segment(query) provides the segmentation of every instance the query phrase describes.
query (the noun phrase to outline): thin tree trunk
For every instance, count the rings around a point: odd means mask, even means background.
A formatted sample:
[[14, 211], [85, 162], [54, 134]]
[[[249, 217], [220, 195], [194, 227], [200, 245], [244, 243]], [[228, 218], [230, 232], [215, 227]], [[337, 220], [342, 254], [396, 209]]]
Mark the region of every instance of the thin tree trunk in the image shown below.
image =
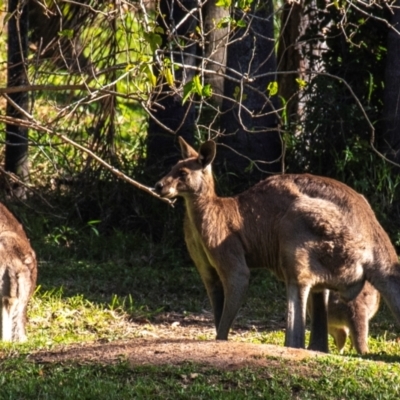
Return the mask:
[[222, 97], [224, 90], [224, 77], [227, 58], [227, 46], [229, 31], [229, 27], [218, 27], [219, 22], [230, 14], [229, 9], [216, 5], [216, 0], [208, 0], [205, 4], [202, 9], [204, 21], [205, 40], [204, 53], [204, 59], [208, 60], [205, 67], [209, 70], [217, 72], [217, 75], [211, 74], [205, 75], [205, 83], [210, 84], [213, 90], [213, 101], [218, 106], [222, 106]]
[[317, 31], [318, 27], [312, 28], [313, 25], [318, 24], [318, 14], [319, 10], [317, 2], [314, 0], [307, 1], [301, 0], [298, 2], [286, 2], [283, 7], [281, 22], [281, 27], [278, 50], [278, 72], [279, 94], [286, 103], [286, 112], [288, 125], [292, 124], [295, 127], [301, 121], [308, 117], [304, 113], [304, 109], [308, 99], [299, 89], [299, 84], [295, 79], [299, 79], [309, 84], [316, 73], [325, 71], [325, 66], [322, 60], [322, 54], [327, 48], [322, 32], [312, 33], [313, 31]]
[[278, 75], [278, 81], [279, 93], [286, 103], [286, 113], [289, 120], [297, 120], [298, 106], [299, 104], [298, 85], [295, 79], [300, 77], [301, 61], [301, 56], [298, 41], [301, 30], [301, 24], [304, 8], [303, 0], [300, 2], [285, 2], [283, 6], [281, 21], [281, 27], [279, 39], [278, 51], [277, 55], [278, 63], [277, 67], [279, 72], [288, 72], [296, 71], [298, 74], [288, 73], [283, 73]]
[[[268, 1], [255, 2], [253, 11], [255, 18], [248, 18], [247, 28], [237, 29], [231, 39], [232, 43], [228, 47], [228, 67], [227, 74], [237, 79], [238, 75], [231, 72], [233, 70], [246, 74], [251, 78], [255, 75], [263, 75], [249, 82], [244, 81], [242, 92], [239, 83], [229, 79], [225, 79], [225, 96], [221, 121], [221, 130], [223, 130], [222, 143], [234, 149], [235, 153], [223, 145], [219, 150], [218, 164], [226, 165], [228, 171], [238, 176], [245, 177], [247, 184], [257, 181], [267, 175], [255, 167], [250, 160], [263, 162], [257, 164], [262, 170], [270, 173], [280, 171], [281, 167], [282, 146], [278, 129], [278, 117], [276, 111], [277, 100], [276, 96], [268, 96], [268, 85], [276, 80], [276, 62], [274, 46], [272, 3]], [[241, 157], [238, 153], [246, 157]]]
[[[7, 87], [22, 86], [28, 83], [26, 60], [28, 52], [28, 10], [27, 1], [15, 0], [9, 0], [9, 7], [8, 12], [12, 15], [8, 22], [8, 74]], [[10, 125], [6, 125], [5, 170], [14, 173], [24, 182], [28, 180], [29, 171], [28, 152], [28, 128]], [[10, 99], [23, 110], [28, 110], [29, 102], [28, 92], [21, 92], [8, 95]], [[11, 102], [7, 102], [7, 115], [11, 117], [20, 118], [24, 119], [24, 115]], [[15, 194], [19, 196], [24, 196], [24, 189], [20, 187], [16, 189]]]
[[[395, 162], [400, 164], [400, 34], [390, 28], [388, 36], [387, 57], [385, 75], [384, 108], [383, 113], [384, 124], [383, 139], [383, 149], [387, 156]], [[396, 30], [400, 31], [400, 0], [397, 0], [395, 6], [397, 7], [392, 7], [393, 12], [391, 24]]]
[[[194, 76], [194, 69], [180, 68], [174, 71], [176, 84], [180, 87], [177, 91], [169, 87], [168, 83], [164, 80], [160, 91], [154, 94], [152, 100], [153, 105], [152, 118], [150, 118], [147, 141], [147, 170], [149, 176], [162, 174], [177, 161], [178, 153], [176, 145], [178, 136], [182, 136], [188, 143], [193, 143], [195, 118], [195, 109], [190, 100], [182, 105], [182, 89], [185, 83], [189, 82]], [[193, 56], [196, 52], [196, 46], [192, 45], [183, 49], [179, 56], [176, 52], [169, 54], [169, 50], [174, 44], [169, 36], [173, 32], [180, 41], [186, 41], [186, 45], [191, 42], [188, 39], [196, 26], [196, 20], [193, 15], [189, 17], [187, 11], [195, 9], [198, 5], [195, 0], [160, 0], [158, 23], [164, 30], [163, 41], [163, 47], [166, 51], [166, 57], [170, 59], [172, 63], [176, 62], [186, 65], [194, 65], [196, 62]]]

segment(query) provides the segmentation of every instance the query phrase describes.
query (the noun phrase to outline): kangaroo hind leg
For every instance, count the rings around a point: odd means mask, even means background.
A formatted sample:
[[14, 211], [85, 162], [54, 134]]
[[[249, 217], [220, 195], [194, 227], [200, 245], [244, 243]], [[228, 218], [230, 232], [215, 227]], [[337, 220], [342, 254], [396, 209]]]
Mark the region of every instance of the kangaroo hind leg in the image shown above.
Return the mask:
[[328, 290], [324, 290], [320, 292], [312, 292], [309, 297], [309, 306], [311, 322], [311, 328], [310, 341], [308, 349], [318, 351], [329, 353], [328, 342], [328, 321], [327, 312], [329, 292]]

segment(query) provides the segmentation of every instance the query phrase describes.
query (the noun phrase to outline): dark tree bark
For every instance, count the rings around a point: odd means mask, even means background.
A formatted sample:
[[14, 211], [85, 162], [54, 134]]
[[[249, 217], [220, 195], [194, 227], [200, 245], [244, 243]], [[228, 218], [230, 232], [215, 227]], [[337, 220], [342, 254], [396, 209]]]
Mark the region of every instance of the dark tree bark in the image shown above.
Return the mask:
[[[182, 87], [192, 79], [195, 73], [193, 69], [181, 68], [174, 71], [178, 90], [172, 89], [164, 79], [161, 89], [155, 93], [152, 100], [153, 108], [149, 124], [147, 143], [147, 163], [149, 175], [161, 175], [172, 165], [176, 162], [179, 156], [176, 144], [178, 136], [182, 136], [188, 143], [193, 143], [195, 116], [195, 108], [189, 100], [182, 106]], [[162, 48], [166, 51], [164, 56], [184, 65], [195, 65], [196, 61], [193, 57], [197, 50], [196, 46], [188, 39], [196, 26], [195, 14], [188, 16], [188, 11], [195, 9], [197, 5], [196, 0], [159, 0], [159, 11], [158, 24], [164, 29], [163, 42]], [[174, 45], [171, 40], [172, 31], [175, 38], [185, 41], [186, 47], [180, 52], [169, 53], [169, 49]]]
[[[278, 61], [278, 71], [279, 95], [283, 98], [286, 103], [286, 112], [289, 123], [296, 124], [307, 117], [304, 113], [304, 107], [308, 100], [299, 89], [299, 85], [296, 81], [297, 78], [309, 83], [316, 73], [325, 71], [325, 66], [323, 62], [323, 53], [327, 48], [323, 33], [319, 29], [319, 15], [320, 11], [317, 4], [316, 0], [302, 1], [296, 2], [285, 2], [282, 12], [281, 21], [281, 27], [277, 57]], [[318, 6], [321, 7], [325, 0]]]
[[[383, 114], [384, 125], [383, 138], [383, 150], [390, 159], [400, 164], [400, 67], [400, 34], [394, 30], [390, 28], [388, 36], [387, 57], [385, 73], [384, 107]], [[400, 31], [400, 0], [396, 0], [395, 7], [392, 7], [393, 13], [391, 21], [391, 25], [398, 31]]]
[[[19, 0], [9, 0], [9, 5], [8, 12], [12, 15], [8, 22], [8, 76], [7, 87], [22, 86], [28, 83], [26, 60], [28, 53], [28, 10], [27, 1]], [[6, 124], [5, 170], [16, 174], [23, 181], [27, 181], [29, 173], [28, 152], [28, 129], [23, 127]], [[21, 92], [8, 95], [10, 99], [23, 110], [28, 110], [29, 102], [28, 92]], [[25, 119], [23, 113], [16, 108], [11, 102], [7, 102], [7, 115], [11, 117]], [[19, 187], [15, 192], [16, 195], [23, 196], [23, 188]]]
[[[221, 118], [222, 143], [234, 149], [237, 154], [224, 146], [220, 145], [218, 163], [225, 165], [228, 171], [246, 179], [246, 185], [266, 177], [265, 173], [253, 167], [249, 160], [266, 162], [257, 164], [261, 169], [270, 173], [280, 171], [281, 165], [282, 148], [280, 136], [278, 129], [278, 117], [275, 110], [277, 101], [276, 96], [268, 96], [267, 88], [270, 82], [275, 81], [276, 61], [274, 49], [272, 2], [264, 1], [253, 3], [252, 17], [246, 18], [247, 27], [236, 30], [230, 39], [231, 43], [228, 48], [227, 64], [229, 68], [227, 75], [237, 79], [238, 75], [231, 72], [234, 70], [248, 75], [252, 80], [244, 81], [242, 97], [240, 100], [240, 84], [230, 79], [225, 79], [225, 97], [223, 107], [223, 114]], [[256, 75], [262, 75], [256, 79], [252, 78]], [[239, 157], [237, 152], [247, 157]]]
[[[74, 3], [49, 1], [45, 5], [38, 1], [29, 1], [29, 3], [29, 38], [31, 45], [31, 50], [36, 52], [35, 57], [38, 61], [51, 61], [54, 67], [66, 70], [73, 74], [84, 72], [90, 72], [92, 68], [95, 68], [91, 63], [90, 57], [86, 57], [83, 52], [84, 48], [80, 40], [80, 34], [85, 26], [90, 26], [96, 14], [92, 11], [101, 5], [101, 2], [97, 0], [86, 0]], [[84, 6], [91, 5], [91, 9]], [[66, 31], [69, 35], [63, 35]]]
[[205, 37], [204, 55], [205, 59], [210, 60], [206, 64], [206, 69], [209, 70], [214, 71], [218, 74], [205, 74], [205, 83], [211, 85], [214, 94], [213, 99], [214, 104], [218, 106], [222, 105], [222, 96], [224, 92], [224, 80], [225, 68], [227, 60], [227, 46], [229, 31], [228, 27], [217, 27], [219, 21], [230, 15], [229, 10], [216, 5], [216, 0], [208, 0], [204, 5], [202, 10], [203, 14]]
[[[300, 70], [302, 66], [302, 59], [299, 47], [297, 43], [301, 32], [301, 23], [303, 15], [303, 2], [285, 2], [283, 6], [281, 21], [281, 26], [277, 56], [278, 62], [278, 71], [283, 73], [278, 75], [279, 94], [286, 102], [286, 109], [287, 115], [290, 120], [297, 119], [298, 106], [299, 102], [298, 93], [298, 85], [296, 82], [296, 78], [300, 77]], [[285, 73], [291, 71], [297, 71], [297, 74]]]

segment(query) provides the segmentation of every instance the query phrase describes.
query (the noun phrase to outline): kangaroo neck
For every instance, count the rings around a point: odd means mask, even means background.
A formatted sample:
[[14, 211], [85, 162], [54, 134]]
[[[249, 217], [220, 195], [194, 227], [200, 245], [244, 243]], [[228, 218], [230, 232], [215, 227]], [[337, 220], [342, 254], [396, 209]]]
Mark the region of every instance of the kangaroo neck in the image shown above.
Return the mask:
[[193, 222], [207, 218], [210, 214], [214, 214], [216, 208], [220, 208], [220, 199], [215, 192], [210, 190], [206, 193], [195, 194], [185, 197], [186, 210], [191, 221]]
[[212, 237], [220, 232], [218, 235], [221, 236], [221, 232], [228, 229], [237, 229], [241, 224], [241, 220], [240, 213], [236, 199], [232, 197], [218, 197], [214, 191], [206, 193], [194, 195], [185, 198], [186, 206], [186, 213], [190, 223], [195, 227], [198, 232], [205, 233], [209, 236]]
[[223, 204], [226, 199], [218, 196], [215, 191], [213, 182], [205, 182], [200, 191], [193, 193], [185, 197], [186, 211], [190, 221], [196, 226], [198, 230], [202, 230], [203, 227], [211, 222], [216, 223], [215, 219], [218, 215], [218, 219], [222, 223], [221, 217], [223, 214]]

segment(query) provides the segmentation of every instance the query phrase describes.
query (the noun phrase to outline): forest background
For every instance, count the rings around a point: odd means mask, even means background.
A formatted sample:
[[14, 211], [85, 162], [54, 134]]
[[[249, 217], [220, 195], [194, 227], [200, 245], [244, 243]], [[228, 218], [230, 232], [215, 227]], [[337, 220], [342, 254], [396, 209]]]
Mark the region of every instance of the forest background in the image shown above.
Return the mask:
[[[88, 398], [111, 398], [102, 385], [118, 385], [126, 390], [132, 369], [88, 367], [43, 367], [40, 361], [31, 366], [24, 358], [27, 353], [85, 341], [100, 341], [104, 351], [107, 342], [144, 334], [147, 324], [172, 315], [182, 323], [194, 318], [196, 327], [195, 339], [212, 339], [212, 320], [206, 318], [207, 330], [201, 331], [204, 309], [210, 308], [204, 290], [183, 244], [182, 221], [183, 208], [180, 200], [172, 207], [149, 190], [180, 156], [176, 137], [180, 135], [195, 146], [209, 138], [218, 142], [215, 173], [219, 195], [236, 194], [270, 174], [306, 172], [332, 177], [350, 185], [367, 198], [399, 252], [400, 148], [400, 59], [400, 1], [301, 0], [297, 1], [228, 0], [206, 1], [184, 0], [137, 1], [1, 0], [0, 67], [1, 199], [23, 223], [39, 258], [38, 288], [29, 309], [28, 347], [0, 346], [10, 359], [2, 361], [2, 393], [14, 393], [6, 398], [32, 398], [45, 390], [51, 398]], [[382, 389], [382, 398], [393, 398], [398, 389], [398, 343], [392, 317], [384, 307], [371, 327], [372, 353], [389, 364], [355, 364], [351, 361], [316, 361], [303, 381], [304, 364], [271, 378], [271, 373], [232, 375], [204, 374], [203, 385], [196, 387], [197, 378], [181, 378], [199, 372], [191, 367], [190, 372], [160, 371], [153, 375], [148, 370], [136, 372], [135, 379], [143, 378], [143, 390], [162, 395], [161, 387], [176, 396], [178, 387], [164, 382], [168, 379], [178, 380], [179, 390], [218, 391], [220, 378], [223, 393], [230, 389], [236, 398], [243, 384], [243, 395], [248, 390], [276, 396], [278, 390], [287, 390], [283, 397], [326, 393], [326, 398], [364, 398], [376, 398]], [[256, 271], [249, 297], [238, 320], [241, 341], [283, 344], [284, 287], [268, 275]], [[327, 373], [340, 370], [342, 374], [334, 379]], [[54, 380], [46, 390], [39, 385]], [[354, 373], [359, 373], [358, 379], [347, 380]], [[16, 364], [21, 372], [15, 382]], [[193, 391], [187, 398], [197, 398]]]
[[308, 172], [333, 177], [350, 185], [368, 198], [393, 240], [397, 245], [399, 220], [397, 203], [400, 120], [398, 96], [400, 92], [398, 6], [396, 1], [332, 1], [267, 2], [253, 0], [204, 2], [171, 0], [158, 2], [130, 1], [32, 1], [1, 2], [3, 27], [1, 37], [4, 50], [0, 62], [2, 110], [0, 120], [3, 141], [2, 170], [3, 199], [24, 199], [50, 226], [89, 225], [103, 235], [115, 230], [140, 232], [151, 240], [175, 237], [181, 243], [179, 212], [167, 207], [147, 190], [168, 170], [178, 157], [177, 136], [181, 135], [194, 146], [210, 137], [218, 142], [218, 158], [215, 165], [219, 193], [225, 195], [239, 192], [272, 173]]

